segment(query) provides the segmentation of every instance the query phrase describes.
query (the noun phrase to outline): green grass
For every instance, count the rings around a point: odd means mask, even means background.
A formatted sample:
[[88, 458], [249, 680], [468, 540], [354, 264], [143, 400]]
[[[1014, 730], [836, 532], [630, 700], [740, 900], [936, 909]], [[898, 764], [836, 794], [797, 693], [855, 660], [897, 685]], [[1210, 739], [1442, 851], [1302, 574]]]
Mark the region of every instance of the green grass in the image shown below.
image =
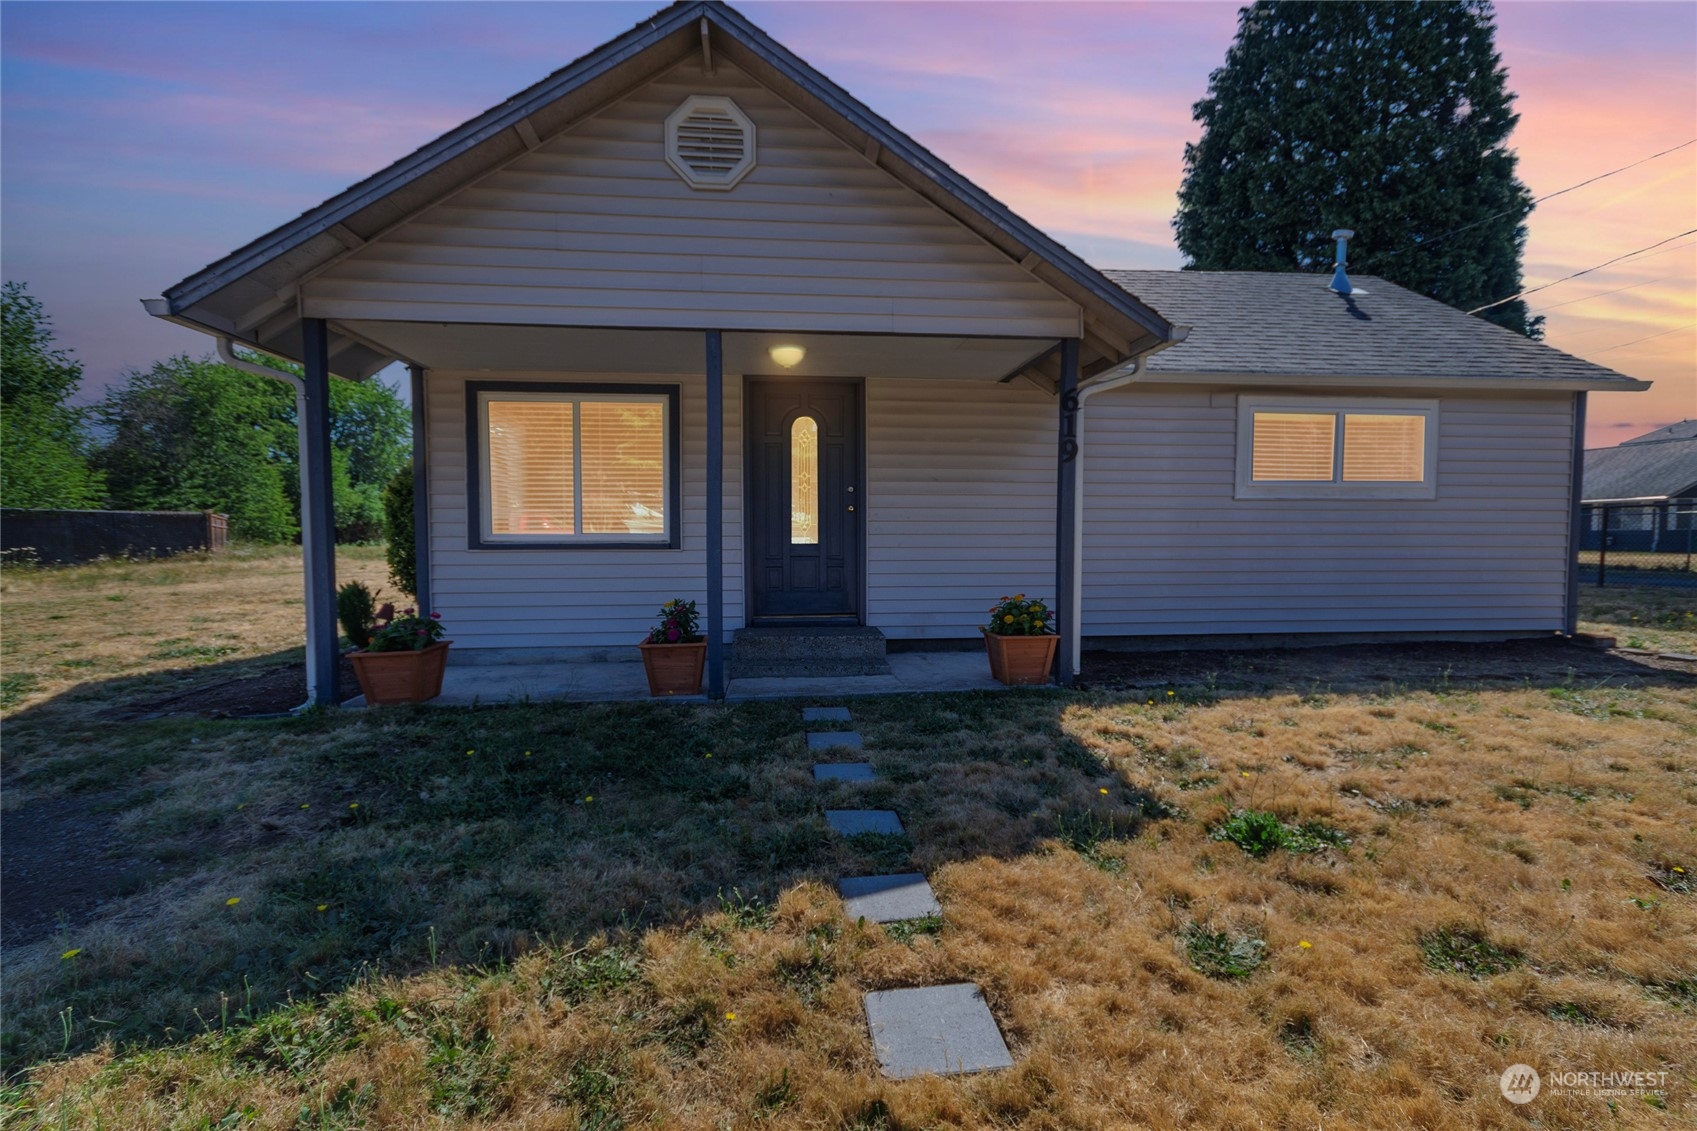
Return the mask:
[[1250, 809], [1236, 811], [1213, 831], [1213, 839], [1233, 843], [1253, 857], [1262, 858], [1279, 849], [1297, 853], [1315, 853], [1331, 848], [1347, 848], [1351, 842], [1347, 834], [1320, 821], [1310, 820], [1295, 824], [1286, 823], [1273, 813]]
[[1247, 978], [1261, 966], [1266, 957], [1266, 946], [1262, 940], [1247, 934], [1235, 934], [1222, 930], [1216, 931], [1197, 923], [1189, 923], [1181, 930], [1180, 937], [1191, 966], [1198, 971], [1212, 978], [1230, 980]]
[[1438, 928], [1421, 935], [1419, 943], [1426, 965], [1434, 971], [1462, 974], [1476, 980], [1508, 972], [1525, 964], [1525, 957], [1517, 949], [1492, 941], [1483, 930], [1465, 925], [1452, 925]]

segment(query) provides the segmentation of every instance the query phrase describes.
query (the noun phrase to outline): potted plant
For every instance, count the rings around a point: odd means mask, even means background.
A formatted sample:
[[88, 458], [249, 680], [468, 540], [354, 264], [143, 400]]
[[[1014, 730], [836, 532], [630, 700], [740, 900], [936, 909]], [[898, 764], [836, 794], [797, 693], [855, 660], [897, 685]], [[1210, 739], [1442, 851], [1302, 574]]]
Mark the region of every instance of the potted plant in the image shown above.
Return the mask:
[[692, 695], [700, 692], [706, 647], [705, 639], [698, 633], [698, 615], [695, 601], [675, 599], [666, 602], [659, 611], [660, 622], [639, 646], [645, 667], [651, 695]]
[[992, 608], [989, 624], [982, 628], [993, 677], [1008, 686], [1048, 683], [1060, 637], [1054, 632], [1052, 615], [1043, 602], [1020, 595], [1004, 597]]
[[[450, 641], [442, 639], [445, 631], [438, 613], [420, 617], [414, 608], [406, 608], [397, 613], [392, 602], [373, 609], [376, 597], [359, 582], [352, 582], [339, 593], [338, 607], [345, 632], [358, 649], [348, 655], [368, 705], [388, 705], [426, 701], [440, 694]], [[349, 592], [357, 587], [362, 593]]]

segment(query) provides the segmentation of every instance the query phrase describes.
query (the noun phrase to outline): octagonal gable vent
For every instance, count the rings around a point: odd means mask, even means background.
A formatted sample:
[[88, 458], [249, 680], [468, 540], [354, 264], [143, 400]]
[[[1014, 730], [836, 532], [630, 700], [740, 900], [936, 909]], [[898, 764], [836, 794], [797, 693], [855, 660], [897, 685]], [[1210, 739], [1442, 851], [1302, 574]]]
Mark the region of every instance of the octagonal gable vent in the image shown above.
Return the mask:
[[730, 190], [754, 168], [756, 157], [756, 130], [754, 124], [728, 97], [692, 95], [667, 118], [665, 125], [666, 160], [685, 182], [697, 190]]

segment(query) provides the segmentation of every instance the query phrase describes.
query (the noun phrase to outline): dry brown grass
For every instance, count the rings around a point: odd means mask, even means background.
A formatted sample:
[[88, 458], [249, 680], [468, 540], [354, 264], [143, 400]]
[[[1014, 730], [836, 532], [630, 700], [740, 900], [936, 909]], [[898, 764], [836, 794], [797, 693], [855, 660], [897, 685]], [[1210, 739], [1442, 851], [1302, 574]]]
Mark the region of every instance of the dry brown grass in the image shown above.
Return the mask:
[[[61, 1096], [83, 1125], [191, 1127], [251, 1109], [256, 1127], [293, 1127], [301, 1107], [375, 1127], [782, 1126], [1018, 1127], [1511, 1127], [1525, 1120], [1496, 1094], [1497, 1073], [1517, 1060], [1545, 1069], [1668, 1071], [1666, 1105], [1545, 1095], [1531, 1111], [1545, 1128], [1652, 1127], [1692, 1117], [1697, 1044], [1697, 900], [1674, 867], [1697, 871], [1697, 698], [1689, 688], [1557, 689], [1228, 699], [1209, 705], [1100, 696], [1084, 701], [1031, 697], [1129, 788], [1152, 791], [1180, 813], [1080, 853], [1054, 841], [1015, 851], [1014, 824], [995, 807], [997, 765], [1016, 764], [994, 731], [915, 741], [910, 700], [857, 706], [872, 744], [945, 770], [920, 785], [940, 802], [909, 823], [947, 912], [941, 933], [901, 942], [882, 928], [846, 922], [833, 891], [817, 881], [788, 885], [771, 914], [715, 912], [616, 939], [631, 964], [607, 979], [581, 973], [586, 954], [539, 946], [502, 969], [445, 968], [406, 978], [374, 978], [311, 1010], [126, 1059], [100, 1053], [40, 1069], [38, 1098]], [[863, 991], [960, 979], [980, 982], [1019, 1062], [1012, 1071], [965, 1080], [881, 1081], [863, 1027]], [[1209, 832], [1230, 811], [1248, 807], [1327, 824], [1351, 836], [1348, 849], [1254, 859]], [[1480, 980], [1427, 966], [1421, 936], [1451, 924], [1477, 929], [1525, 963]], [[1191, 922], [1265, 940], [1266, 962], [1243, 980], [1214, 980], [1191, 968], [1181, 936]], [[965, 765], [941, 756], [963, 742], [985, 752]], [[572, 882], [602, 882], [586, 859]], [[765, 787], [793, 795], [777, 767]]]
[[[299, 547], [238, 544], [219, 554], [192, 554], [161, 561], [109, 560], [82, 566], [50, 568], [8, 565], [0, 575], [0, 601], [5, 629], [0, 641], [0, 708], [8, 712], [82, 689], [91, 693], [69, 698], [106, 708], [115, 702], [112, 687], [93, 691], [88, 685], [112, 679], [133, 680], [125, 689], [145, 694], [195, 683], [195, 673], [217, 664], [221, 676], [257, 670], [249, 661], [277, 659], [277, 653], [302, 646], [303, 588]], [[338, 548], [337, 578], [390, 588], [381, 547], [354, 546]]]
[[[794, 704], [424, 711], [282, 723], [153, 723], [120, 732], [145, 780], [126, 827], [140, 838], [189, 831], [209, 848], [180, 879], [122, 901], [76, 931], [7, 954], [9, 1019], [56, 1049], [52, 1018], [64, 1000], [112, 1025], [142, 1013], [157, 1034], [138, 1046], [43, 1058], [9, 1094], [18, 1126], [333, 1128], [898, 1127], [1163, 1128], [1660, 1127], [1697, 1121], [1697, 689], [1689, 675], [1621, 665], [1619, 679], [1530, 673], [1523, 686], [1479, 690], [1462, 663], [1428, 684], [1234, 691], [1229, 686], [857, 700], [852, 709], [884, 778], [867, 800], [899, 809], [947, 913], [934, 934], [848, 922], [829, 878], [903, 848], [824, 843]], [[877, 1073], [860, 1000], [864, 991], [959, 980], [981, 984], [1018, 1064], [987, 1076], [888, 1082]], [[28, 791], [113, 787], [90, 744], [119, 741], [112, 727], [37, 735], [24, 718], [16, 757]], [[1498, 1073], [1518, 1060], [1543, 1070], [1667, 1072], [1665, 1098], [1544, 1096], [1522, 1110], [1498, 1096]], [[1253, 857], [1213, 833], [1241, 809], [1341, 831], [1348, 846]], [[1495, 973], [1433, 968], [1435, 931], [1480, 934], [1507, 968]], [[1259, 967], [1237, 978], [1204, 974], [1198, 928], [1260, 952]], [[298, 988], [301, 967], [338, 983], [322, 995]], [[180, 1032], [190, 1004], [205, 1018], [202, 1036]], [[242, 986], [263, 987], [250, 1012]]]

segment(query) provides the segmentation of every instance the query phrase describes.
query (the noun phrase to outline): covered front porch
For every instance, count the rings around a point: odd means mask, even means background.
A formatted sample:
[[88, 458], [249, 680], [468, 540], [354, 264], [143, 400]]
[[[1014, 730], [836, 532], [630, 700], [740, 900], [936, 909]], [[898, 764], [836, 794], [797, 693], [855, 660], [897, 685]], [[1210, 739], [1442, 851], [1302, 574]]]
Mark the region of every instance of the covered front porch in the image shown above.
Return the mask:
[[[668, 598], [696, 599], [709, 649], [704, 692], [713, 699], [820, 693], [823, 679], [842, 694], [991, 687], [976, 632], [991, 601], [1016, 590], [1054, 600], [1067, 641], [1056, 669], [1062, 683], [1076, 671], [1077, 539], [1080, 392], [1126, 376], [1078, 339], [470, 325], [358, 320], [327, 325], [324, 341], [353, 336], [410, 363], [413, 387], [420, 604], [441, 614], [456, 644], [443, 702], [640, 697], [645, 689], [635, 646]], [[836, 631], [854, 625], [878, 639], [875, 667], [763, 664], [738, 663], [738, 633], [801, 634]], [[602, 409], [634, 405], [660, 434], [591, 434]], [[569, 477], [547, 475], [557, 421], [576, 419]], [[615, 441], [636, 473], [599, 472], [589, 461]]]

